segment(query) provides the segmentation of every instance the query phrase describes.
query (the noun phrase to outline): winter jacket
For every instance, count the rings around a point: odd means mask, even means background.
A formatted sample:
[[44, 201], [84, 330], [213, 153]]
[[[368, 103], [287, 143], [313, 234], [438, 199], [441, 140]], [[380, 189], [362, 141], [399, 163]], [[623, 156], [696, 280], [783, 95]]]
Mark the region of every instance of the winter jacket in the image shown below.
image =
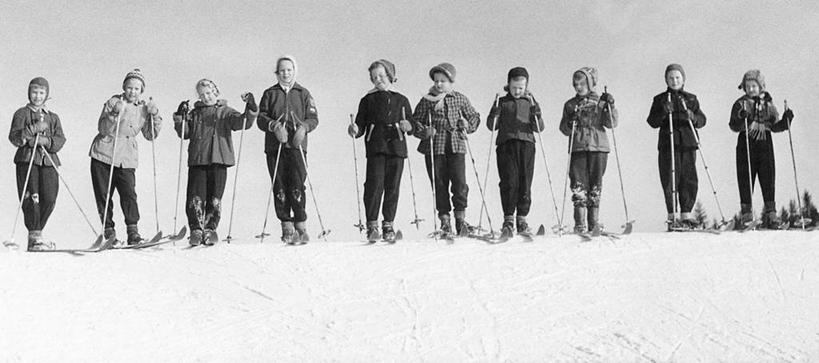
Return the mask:
[[[697, 129], [704, 127], [706, 124], [706, 117], [701, 110], [697, 97], [693, 94], [682, 90], [676, 91], [669, 89], [667, 91], [657, 95], [654, 97], [647, 120], [647, 123], [653, 128], [659, 128], [658, 143], [658, 151], [670, 151], [670, 140], [668, 120], [668, 113], [666, 113], [663, 106], [668, 100], [668, 95], [671, 94], [674, 138], [675, 151], [690, 150], [696, 150], [698, 134], [696, 136], [690, 127], [691, 123]], [[685, 108], [693, 113], [693, 118], [691, 118]]]
[[[421, 153], [430, 154], [430, 140], [423, 135], [429, 124], [429, 116], [431, 115], [432, 126], [437, 130], [432, 142], [432, 147], [434, 155], [444, 155], [449, 145], [452, 153], [467, 153], [466, 134], [475, 132], [480, 122], [480, 116], [468, 100], [466, 96], [456, 91], [452, 91], [443, 98], [444, 108], [435, 110], [436, 102], [426, 98], [422, 98], [417, 105], [412, 117], [413, 127], [413, 135], [422, 140], [417, 149]], [[467, 119], [467, 130], [457, 130], [457, 123], [460, 118]]]
[[34, 153], [34, 164], [40, 166], [52, 166], [51, 161], [42, 153], [42, 148], [29, 146], [28, 141], [35, 139], [35, 134], [31, 132], [31, 126], [35, 123], [39, 121], [41, 116], [48, 125], [48, 129], [43, 132], [40, 137], [49, 139], [46, 149], [48, 153], [56, 164], [60, 167], [60, 160], [56, 153], [60, 151], [66, 141], [58, 115], [45, 109], [36, 111], [30, 107], [26, 106], [19, 109], [14, 113], [9, 134], [9, 139], [12, 144], [18, 148], [13, 160], [16, 163], [31, 161], [32, 153]]
[[[282, 147], [289, 148], [296, 148], [300, 146], [292, 144], [294, 132], [296, 128], [294, 125], [299, 124], [306, 128], [307, 133], [311, 132], [318, 126], [318, 119], [315, 101], [308, 90], [295, 82], [287, 93], [277, 84], [265, 90], [259, 104], [259, 113], [257, 121], [258, 128], [265, 132], [265, 153], [276, 153], [279, 143], [270, 127], [272, 122], [284, 122], [289, 134], [289, 141]], [[308, 141], [306, 135], [301, 146], [306, 152]], [[295, 115], [295, 119], [291, 116], [291, 112]]]
[[188, 150], [188, 166], [204, 166], [214, 164], [221, 164], [229, 167], [235, 165], [234, 149], [232, 139], [232, 131], [236, 131], [250, 128], [256, 119], [257, 114], [248, 110], [243, 114], [228, 106], [226, 100], [219, 99], [214, 105], [208, 106], [200, 101], [196, 102], [192, 111], [185, 117], [184, 134], [182, 133], [183, 119], [182, 115], [174, 115], [174, 127], [178, 136], [184, 139], [190, 139]]
[[[493, 105], [492, 109], [487, 117], [486, 125], [489, 130], [498, 130], [496, 145], [500, 145], [509, 140], [519, 140], [534, 143], [535, 139], [533, 132], [541, 132], [545, 127], [541, 114], [540, 107], [536, 100], [532, 105], [526, 97], [516, 98], [508, 94], [503, 97], [499, 98], [497, 109]], [[496, 116], [499, 122], [495, 124]]]
[[373, 155], [382, 154], [403, 157], [407, 157], [406, 135], [401, 132], [398, 123], [401, 120], [412, 116], [412, 109], [407, 98], [398, 92], [390, 91], [375, 91], [367, 94], [360, 101], [355, 121], [359, 131], [356, 137], [365, 136], [366, 153], [368, 157]]
[[729, 126], [732, 131], [741, 133], [745, 131], [745, 119], [740, 117], [740, 111], [744, 108], [748, 114], [747, 122], [749, 126], [754, 122], [763, 123], [768, 129], [766, 136], [770, 136], [770, 132], [781, 132], [787, 130], [788, 126], [787, 120], [780, 120], [778, 111], [775, 105], [771, 102], [767, 102], [759, 97], [752, 97], [745, 95], [737, 99], [733, 105], [731, 112]]
[[[90, 147], [89, 156], [104, 163], [123, 168], [138, 168], [138, 147], [136, 138], [141, 132], [145, 139], [152, 140], [157, 136], [161, 128], [162, 116], [149, 116], [147, 106], [143, 100], [135, 104], [129, 102], [121, 95], [115, 95], [105, 103], [98, 121], [98, 132]], [[119, 115], [112, 114], [112, 110], [119, 100], [123, 100], [123, 108]], [[114, 150], [114, 139], [116, 131], [116, 122], [119, 117], [119, 128], [116, 143], [116, 150]], [[154, 132], [150, 132], [152, 128], [148, 118], [152, 119]], [[112, 153], [115, 160], [112, 164]]]
[[581, 152], [585, 151], [598, 152], [610, 152], [610, 146], [605, 128], [612, 128], [617, 126], [618, 118], [618, 112], [614, 106], [599, 102], [600, 97], [595, 92], [591, 92], [585, 96], [577, 95], [565, 102], [559, 129], [565, 136], [572, 136], [573, 122], [576, 122], [571, 152]]

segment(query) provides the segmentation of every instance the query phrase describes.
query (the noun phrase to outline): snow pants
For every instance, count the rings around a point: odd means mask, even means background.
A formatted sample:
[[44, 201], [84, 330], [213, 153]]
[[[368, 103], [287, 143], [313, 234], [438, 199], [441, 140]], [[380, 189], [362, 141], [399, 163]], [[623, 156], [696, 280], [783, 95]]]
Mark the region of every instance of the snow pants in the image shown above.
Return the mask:
[[219, 224], [221, 217], [221, 202], [226, 184], [227, 174], [227, 166], [220, 164], [210, 164], [212, 165], [190, 166], [188, 171], [188, 175], [186, 203], [186, 213], [190, 231], [207, 229], [216, 230]]
[[92, 158], [90, 167], [92, 182], [96, 203], [98, 213], [101, 221], [105, 218], [105, 229], [113, 229], [115, 225], [113, 221], [113, 202], [109, 202], [107, 211], [104, 211], [107, 197], [112, 196], [115, 190], [119, 193], [120, 205], [124, 215], [124, 220], [127, 226], [136, 226], [140, 218], [137, 201], [137, 195], [135, 191], [135, 168], [128, 168], [114, 167], [111, 185], [110, 194], [106, 194], [106, 190], [108, 186], [111, 165]]
[[[696, 201], [698, 189], [698, 179], [696, 165], [697, 149], [681, 150], [678, 147], [675, 151], [675, 180], [680, 209], [679, 213], [690, 213], [692, 210]], [[664, 194], [667, 213], [673, 213], [673, 206], [674, 201], [672, 193], [671, 174], [671, 162], [670, 151], [659, 151], [658, 158], [658, 163], [660, 179]]]
[[380, 154], [367, 156], [366, 180], [364, 184], [364, 194], [363, 199], [367, 221], [377, 221], [379, 214], [379, 207], [381, 207], [383, 194], [383, 220], [390, 222], [394, 221], [399, 198], [400, 186], [404, 163], [404, 158], [399, 156]]
[[[305, 183], [307, 172], [299, 149], [282, 147], [278, 165], [278, 171], [273, 179], [274, 171], [276, 167], [276, 159], [277, 155], [274, 153], [266, 153], [268, 169], [273, 184], [274, 202], [275, 211], [279, 220], [285, 222], [303, 222], [307, 220], [306, 211]], [[306, 161], [306, 151], [304, 157]]]
[[51, 166], [43, 166], [33, 165], [30, 174], [28, 184], [24, 192], [23, 188], [28, 170], [28, 162], [16, 163], [16, 175], [18, 198], [23, 198], [22, 209], [26, 228], [30, 231], [41, 231], [45, 226], [55, 206], [59, 187], [59, 178], [56, 169]]
[[[469, 187], [466, 183], [465, 168], [465, 155], [462, 153], [456, 153], [448, 152], [444, 154], [434, 155], [434, 181], [432, 178], [433, 164], [433, 160], [429, 155], [425, 155], [425, 163], [427, 172], [431, 182], [435, 184], [435, 191], [436, 209], [440, 215], [445, 215], [452, 211], [454, 205], [454, 211], [465, 211], [467, 204]], [[451, 193], [451, 205], [450, 202], [450, 191]]]
[[531, 204], [531, 186], [533, 177], [535, 156], [535, 144], [527, 141], [511, 139], [496, 147], [498, 173], [500, 180], [499, 185], [503, 212], [505, 216], [513, 216], [517, 212], [517, 216], [528, 216]]
[[572, 200], [575, 207], [599, 207], [602, 191], [602, 181], [607, 165], [607, 159], [608, 153], [604, 152], [578, 151], [571, 153], [570, 167], [569, 171], [572, 194]]
[[[775, 161], [773, 143], [769, 132], [765, 140], [750, 140], [750, 164], [751, 182], [755, 183], [758, 177], [760, 186], [762, 190], [763, 199], [766, 204], [775, 202]], [[748, 154], [746, 149], [745, 134], [741, 132], [739, 135], [736, 148], [736, 159], [737, 181], [740, 197], [741, 204], [752, 204], [752, 187], [749, 183], [748, 158]]]

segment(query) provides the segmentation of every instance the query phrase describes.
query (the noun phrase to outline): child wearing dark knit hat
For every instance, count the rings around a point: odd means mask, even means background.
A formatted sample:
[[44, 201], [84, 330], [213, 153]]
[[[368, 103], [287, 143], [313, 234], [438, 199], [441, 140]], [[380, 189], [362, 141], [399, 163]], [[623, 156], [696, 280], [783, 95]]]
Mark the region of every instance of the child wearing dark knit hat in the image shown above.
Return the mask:
[[[405, 134], [412, 131], [412, 126], [405, 116], [413, 114], [408, 98], [392, 89], [396, 79], [395, 66], [389, 60], [381, 59], [373, 62], [368, 68], [370, 79], [374, 86], [360, 101], [355, 121], [348, 126], [348, 134], [355, 139], [364, 136], [367, 160], [366, 176], [363, 199], [367, 222], [367, 238], [371, 243], [382, 239], [388, 242], [396, 242], [396, 233], [393, 224], [397, 208], [402, 173], [407, 151]], [[383, 220], [380, 233], [378, 223], [379, 210], [383, 196]]]
[[[697, 96], [684, 90], [686, 75], [681, 65], [671, 64], [666, 67], [665, 74], [667, 90], [657, 95], [653, 99], [647, 122], [653, 128], [659, 129], [658, 140], [658, 166], [661, 184], [663, 189], [668, 216], [667, 223], [669, 231], [694, 228], [697, 224], [691, 211], [696, 201], [698, 189], [698, 181], [696, 163], [698, 144], [698, 137], [694, 130], [704, 127], [706, 123], [706, 117], [700, 108]], [[672, 153], [674, 158], [672, 168]]]
[[105, 239], [116, 238], [115, 225], [113, 221], [113, 203], [110, 199], [113, 195], [114, 189], [118, 192], [126, 226], [128, 245], [140, 244], [143, 240], [138, 231], [138, 223], [140, 218], [137, 199], [135, 170], [138, 166], [138, 150], [137, 137], [140, 133], [147, 140], [153, 141], [160, 131], [162, 119], [155, 103], [150, 99], [146, 102], [142, 97], [146, 85], [145, 78], [138, 68], [126, 74], [122, 84], [122, 93], [113, 96], [105, 102], [98, 120], [98, 132], [90, 147], [92, 185], [100, 218], [104, 223], [104, 235]]
[[529, 90], [529, 73], [524, 67], [516, 67], [509, 70], [504, 88], [507, 94], [497, 99], [497, 104], [493, 104], [486, 121], [487, 129], [498, 130], [496, 141], [497, 166], [500, 179], [500, 191], [504, 217], [501, 233], [502, 238], [512, 237], [515, 230], [521, 235], [531, 235], [531, 230], [526, 220], [531, 204], [531, 187], [534, 169], [535, 151], [535, 141], [534, 132], [543, 132], [544, 126], [540, 107]]
[[739, 88], [746, 93], [735, 101], [732, 108], [729, 126], [733, 131], [738, 133], [736, 149], [736, 172], [741, 205], [740, 220], [744, 225], [753, 221], [752, 195], [754, 179], [759, 178], [764, 204], [762, 219], [762, 228], [779, 229], [781, 221], [776, 212], [775, 191], [775, 160], [771, 133], [786, 131], [794, 117], [793, 111], [786, 109], [781, 119], [770, 94], [766, 89], [765, 78], [759, 70], [749, 70], [744, 74]]
[[28, 84], [28, 104], [17, 110], [13, 116], [8, 139], [17, 149], [14, 159], [17, 180], [18, 196], [22, 201], [22, 209], [25, 225], [28, 230], [28, 251], [37, 250], [54, 249], [54, 243], [44, 240], [42, 232], [55, 206], [59, 185], [59, 178], [56, 168], [60, 166], [60, 160], [57, 155], [66, 141], [58, 115], [45, 108], [45, 103], [48, 99], [50, 89], [48, 81], [42, 77], [36, 77]]
[[[413, 114], [413, 134], [421, 140], [417, 150], [425, 155], [427, 171], [434, 184], [436, 207], [441, 224], [441, 233], [448, 234], [452, 233], [450, 214], [453, 208], [456, 221], [456, 231], [459, 236], [468, 236], [472, 229], [465, 219], [468, 196], [468, 188], [465, 175], [465, 154], [467, 150], [466, 139], [468, 134], [475, 132], [480, 122], [479, 115], [466, 96], [453, 89], [456, 76], [456, 69], [452, 64], [442, 63], [431, 68], [428, 74], [434, 83], [428, 93], [419, 101]], [[452, 193], [450, 205], [450, 185]]]
[[606, 168], [610, 146], [605, 128], [617, 127], [618, 113], [614, 103], [614, 97], [608, 93], [598, 94], [595, 89], [597, 82], [597, 69], [590, 67], [583, 67], [573, 73], [572, 80], [576, 95], [565, 102], [560, 123], [560, 131], [570, 138], [570, 159], [568, 172], [574, 207], [574, 232], [585, 233], [589, 231], [600, 231], [599, 218], [599, 209], [602, 192], [602, 181]]

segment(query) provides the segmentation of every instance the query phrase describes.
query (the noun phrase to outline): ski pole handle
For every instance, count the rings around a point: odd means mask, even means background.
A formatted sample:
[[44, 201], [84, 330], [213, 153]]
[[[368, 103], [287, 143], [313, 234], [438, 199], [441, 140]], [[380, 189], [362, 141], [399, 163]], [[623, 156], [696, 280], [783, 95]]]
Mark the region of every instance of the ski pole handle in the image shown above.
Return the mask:
[[352, 114], [349, 114], [350, 118], [350, 123], [351, 125], [354, 124], [354, 114], [350, 113]]

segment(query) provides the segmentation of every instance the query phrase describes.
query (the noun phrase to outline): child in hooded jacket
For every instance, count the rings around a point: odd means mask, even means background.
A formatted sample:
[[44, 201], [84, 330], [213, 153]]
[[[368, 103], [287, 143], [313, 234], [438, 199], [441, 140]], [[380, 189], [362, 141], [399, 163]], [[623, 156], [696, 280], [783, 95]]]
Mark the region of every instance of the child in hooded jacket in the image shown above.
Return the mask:
[[[456, 72], [455, 67], [449, 63], [442, 63], [431, 68], [429, 74], [434, 84], [426, 95], [419, 101], [413, 114], [413, 124], [414, 135], [421, 140], [417, 150], [425, 155], [426, 166], [430, 181], [434, 184], [436, 207], [441, 224], [441, 232], [448, 235], [452, 232], [449, 212], [454, 208], [456, 223], [456, 231], [459, 236], [467, 236], [473, 228], [464, 220], [468, 197], [468, 188], [465, 175], [465, 154], [467, 150], [467, 134], [475, 132], [480, 122], [480, 117], [466, 96], [453, 89]], [[452, 194], [450, 203], [450, 185]]]
[[[698, 181], [696, 163], [698, 144], [698, 134], [696, 130], [706, 126], [706, 117], [700, 108], [697, 96], [683, 89], [686, 75], [681, 65], [671, 64], [666, 67], [665, 74], [667, 90], [654, 97], [647, 120], [648, 124], [653, 128], [658, 128], [658, 165], [661, 184], [663, 189], [668, 217], [667, 222], [668, 230], [687, 229], [695, 227], [697, 223], [691, 212], [695, 204], [698, 190]], [[672, 166], [671, 159], [672, 149], [671, 130], [673, 130], [674, 177], [672, 181]], [[674, 211], [681, 211], [680, 216]], [[675, 188], [677, 192], [676, 199], [674, 193]]]
[[269, 173], [273, 184], [274, 206], [282, 227], [282, 241], [286, 243], [309, 240], [306, 228], [306, 199], [305, 195], [307, 138], [307, 134], [317, 128], [318, 120], [315, 100], [307, 89], [295, 81], [297, 68], [295, 58], [286, 54], [276, 60], [276, 74], [278, 83], [264, 91], [259, 105], [258, 128], [265, 132], [265, 151]]
[[[354, 138], [365, 137], [365, 141], [367, 160], [366, 177], [363, 200], [367, 219], [367, 238], [372, 243], [382, 238], [388, 242], [395, 242], [396, 234], [393, 224], [399, 197], [401, 177], [407, 152], [405, 133], [412, 132], [412, 125], [405, 117], [413, 113], [408, 99], [403, 95], [391, 89], [396, 80], [394, 64], [383, 58], [372, 63], [369, 67], [370, 79], [374, 86], [360, 101], [355, 121], [348, 128], [348, 134]], [[379, 208], [383, 196], [383, 220], [380, 234], [378, 228]]]
[[[138, 150], [137, 137], [140, 133], [145, 139], [153, 141], [160, 131], [162, 118], [152, 99], [146, 102], [140, 98], [145, 89], [145, 78], [138, 68], [127, 74], [122, 84], [123, 93], [112, 96], [104, 105], [98, 121], [98, 132], [91, 145], [89, 153], [91, 160], [90, 170], [97, 208], [101, 221], [104, 221], [104, 235], [105, 239], [116, 238], [115, 225], [113, 219], [113, 201], [107, 204], [109, 209], [105, 210], [107, 198], [113, 196], [114, 191], [118, 191], [126, 225], [127, 241], [129, 245], [139, 244], [143, 240], [138, 231], [138, 224], [140, 217], [137, 200], [135, 171], [138, 166]], [[112, 177], [109, 181], [109, 173], [113, 165]]]
[[498, 130], [496, 141], [497, 164], [500, 181], [499, 185], [504, 218], [501, 233], [502, 237], [512, 237], [514, 230], [519, 234], [531, 234], [531, 230], [526, 220], [531, 204], [531, 187], [534, 169], [535, 153], [535, 139], [534, 132], [542, 132], [545, 126], [541, 114], [541, 109], [528, 89], [529, 79], [529, 72], [524, 67], [516, 67], [509, 70], [507, 76], [506, 95], [498, 99], [497, 105], [493, 104], [485, 125], [491, 130]]
[[613, 128], [617, 126], [618, 114], [614, 104], [614, 97], [608, 93], [598, 95], [595, 89], [597, 82], [597, 69], [590, 67], [583, 67], [573, 73], [573, 87], [577, 93], [574, 97], [565, 102], [559, 130], [565, 135], [570, 137], [570, 158], [569, 175], [574, 207], [575, 233], [599, 230], [599, 209], [602, 192], [602, 181], [607, 165], [607, 159], [610, 148], [606, 128]]
[[[9, 134], [9, 141], [18, 148], [13, 160], [15, 164], [18, 195], [23, 201], [22, 206], [25, 225], [28, 231], [28, 251], [37, 250], [52, 249], [54, 245], [43, 238], [42, 231], [54, 209], [59, 188], [59, 178], [56, 168], [60, 166], [60, 160], [57, 154], [62, 148], [66, 140], [61, 125], [59, 116], [44, 107], [49, 95], [49, 83], [44, 77], [36, 77], [30, 81], [28, 88], [29, 103], [15, 112], [13, 116]], [[28, 182], [23, 191], [27, 178]]]
[[189, 228], [191, 232], [189, 242], [193, 247], [200, 244], [213, 245], [218, 239], [216, 232], [221, 216], [221, 202], [225, 187], [228, 168], [235, 165], [234, 149], [232, 139], [232, 132], [250, 128], [256, 119], [258, 111], [253, 94], [248, 92], [241, 96], [246, 103], [243, 114], [227, 105], [227, 100], [217, 98], [220, 93], [215, 83], [208, 79], [202, 79], [196, 83], [196, 89], [199, 99], [188, 113], [188, 101], [182, 101], [173, 117], [176, 133], [181, 138], [190, 140], [188, 147], [188, 175], [186, 204], [186, 211]]
[[746, 224], [754, 220], [752, 205], [753, 183], [758, 178], [762, 190], [764, 205], [762, 217], [762, 227], [770, 229], [780, 229], [781, 219], [777, 216], [775, 197], [775, 159], [771, 132], [786, 131], [794, 117], [793, 111], [786, 109], [781, 118], [770, 94], [766, 89], [765, 78], [759, 70], [749, 70], [744, 75], [739, 87], [745, 94], [736, 100], [732, 107], [729, 125], [731, 130], [738, 133], [736, 149], [736, 172], [741, 204], [740, 221]]

